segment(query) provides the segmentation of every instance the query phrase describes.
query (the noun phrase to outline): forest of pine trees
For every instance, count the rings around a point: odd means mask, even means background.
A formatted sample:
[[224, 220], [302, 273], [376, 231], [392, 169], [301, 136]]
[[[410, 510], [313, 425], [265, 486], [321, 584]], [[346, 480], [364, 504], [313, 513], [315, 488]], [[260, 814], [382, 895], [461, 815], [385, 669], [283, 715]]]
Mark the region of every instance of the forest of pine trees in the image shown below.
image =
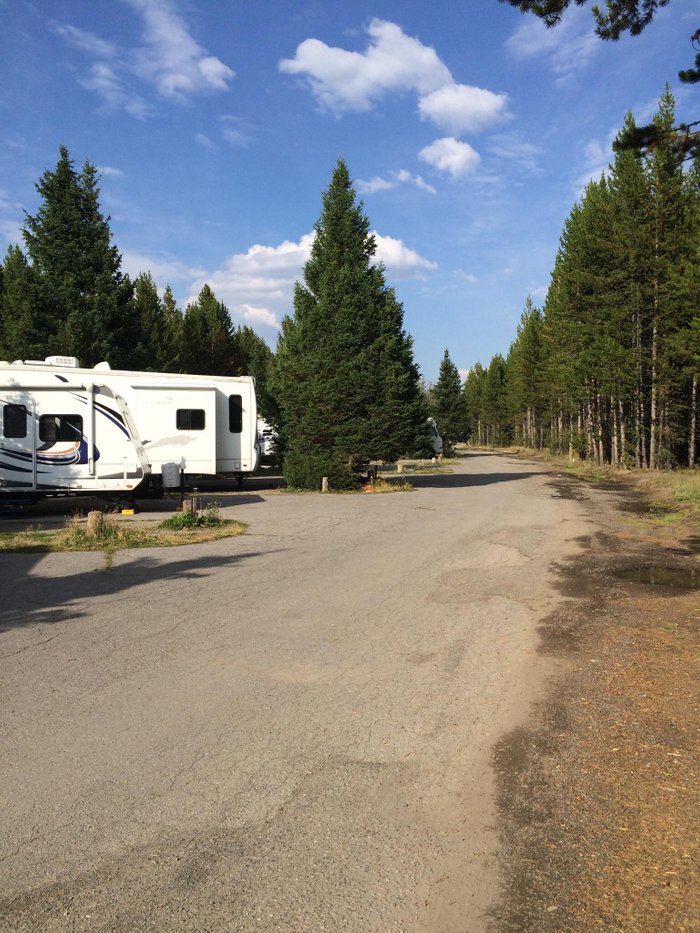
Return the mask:
[[636, 128], [630, 114], [620, 131], [614, 164], [602, 178], [590, 182], [566, 219], [544, 306], [538, 309], [528, 298], [509, 353], [470, 367], [464, 386], [446, 349], [436, 385], [421, 389], [410, 336], [403, 331], [403, 310], [374, 259], [376, 245], [342, 159], [326, 191], [310, 260], [295, 291], [293, 314], [284, 319], [276, 355], [250, 327], [233, 325], [229, 312], [207, 284], [182, 313], [169, 286], [161, 297], [148, 271], [131, 280], [121, 269], [121, 258], [100, 208], [97, 170], [88, 161], [78, 173], [64, 146], [55, 169], [44, 173], [36, 186], [42, 200], [36, 215], [25, 214], [24, 247], [11, 245], [0, 268], [0, 359], [40, 359], [53, 354], [77, 356], [86, 367], [107, 359], [113, 367], [255, 377], [260, 414], [279, 428], [288, 474], [295, 485], [317, 485], [317, 475], [334, 475], [338, 486], [348, 483], [352, 468], [368, 460], [427, 454], [426, 417], [435, 416], [448, 448], [467, 438], [476, 444], [546, 448], [601, 464], [652, 469], [697, 464], [700, 361], [700, 161], [684, 162], [676, 142], [674, 99], [667, 88], [654, 121], [654, 145], [643, 152], [630, 147]]
[[[655, 119], [658, 143], [646, 154], [621, 146], [607, 175], [590, 183], [565, 222], [547, 296], [541, 310], [528, 300], [507, 358], [495, 356], [486, 370], [480, 363], [471, 368], [465, 386], [473, 442], [501, 445], [514, 443], [582, 457], [598, 464], [651, 469], [678, 465], [694, 467], [697, 457], [698, 382], [700, 375], [700, 163], [683, 165], [674, 146], [674, 100], [667, 88]], [[627, 136], [635, 129], [631, 114], [620, 132]]]

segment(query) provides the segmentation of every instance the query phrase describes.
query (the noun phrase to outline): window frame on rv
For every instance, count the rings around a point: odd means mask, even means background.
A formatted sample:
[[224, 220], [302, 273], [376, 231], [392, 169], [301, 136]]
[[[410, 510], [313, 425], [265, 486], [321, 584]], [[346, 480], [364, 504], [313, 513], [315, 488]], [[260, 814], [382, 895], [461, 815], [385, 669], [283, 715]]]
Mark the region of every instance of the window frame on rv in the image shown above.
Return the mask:
[[203, 409], [176, 409], [176, 429], [182, 431], [204, 431], [206, 427], [206, 411]]
[[49, 443], [68, 442], [74, 442], [83, 438], [83, 419], [81, 414], [44, 414], [39, 417], [39, 440]]
[[27, 425], [27, 408], [24, 404], [9, 403], [3, 404], [3, 436], [7, 438], [20, 439], [26, 438], [28, 434]]
[[233, 434], [241, 434], [243, 431], [243, 396], [240, 394], [232, 394], [228, 396], [229, 426], [229, 431]]

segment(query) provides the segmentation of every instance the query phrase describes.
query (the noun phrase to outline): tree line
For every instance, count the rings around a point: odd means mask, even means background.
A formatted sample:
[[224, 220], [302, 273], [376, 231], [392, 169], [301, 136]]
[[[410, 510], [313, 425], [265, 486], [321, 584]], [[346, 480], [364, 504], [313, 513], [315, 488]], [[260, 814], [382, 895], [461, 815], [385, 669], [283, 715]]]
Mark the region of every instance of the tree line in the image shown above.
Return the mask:
[[228, 310], [207, 284], [182, 313], [168, 285], [161, 297], [150, 272], [141, 272], [133, 281], [122, 270], [122, 257], [113, 242], [108, 220], [100, 210], [97, 168], [88, 161], [77, 172], [64, 145], [55, 169], [45, 171], [36, 186], [42, 201], [35, 215], [26, 213], [22, 233], [26, 250], [11, 244], [0, 268], [0, 359], [43, 359], [51, 354], [77, 357], [88, 368], [105, 359], [114, 368], [155, 371], [229, 375], [252, 374], [259, 380], [262, 409], [271, 416], [270, 401], [266, 388], [273, 354], [265, 342], [248, 326], [233, 326]]
[[[502, 445], [513, 443], [571, 453], [599, 464], [650, 469], [678, 465], [695, 466], [697, 455], [698, 383], [700, 372], [700, 162], [697, 156], [685, 170], [673, 143], [674, 99], [667, 87], [654, 120], [658, 140], [648, 152], [618, 146], [610, 171], [589, 184], [565, 221], [546, 299], [541, 309], [528, 300], [507, 357], [496, 355], [486, 368], [478, 363], [470, 370], [465, 386], [472, 438], [479, 443]], [[634, 135], [635, 125], [630, 113], [618, 138]]]
[[220, 375], [253, 375], [260, 414], [277, 428], [286, 479], [294, 486], [317, 489], [324, 475], [335, 489], [353, 485], [358, 468], [369, 461], [432, 455], [427, 427], [428, 405], [413, 354], [412, 338], [404, 331], [402, 307], [375, 257], [376, 243], [343, 161], [339, 160], [324, 198], [310, 259], [295, 290], [293, 312], [284, 319], [276, 353], [249, 327], [233, 325], [229, 311], [208, 286], [181, 312], [168, 285], [161, 297], [149, 271], [132, 280], [122, 270], [122, 258], [113, 242], [108, 218], [100, 211], [98, 170], [88, 161], [78, 172], [63, 145], [56, 168], [44, 172], [36, 187], [42, 200], [36, 214], [25, 213], [24, 249], [12, 244], [0, 268], [0, 359], [42, 359], [51, 355], [74, 356], [88, 368], [105, 359], [113, 368]]
[[[349, 487], [359, 466], [373, 460], [391, 461], [401, 456], [432, 456], [426, 418], [435, 416], [448, 453], [459, 441], [493, 445], [519, 444], [578, 455], [598, 463], [655, 468], [677, 464], [696, 465], [698, 380], [700, 373], [700, 163], [683, 167], [674, 144], [674, 100], [667, 88], [654, 120], [658, 140], [649, 151], [620, 146], [608, 173], [588, 185], [565, 222], [547, 296], [541, 309], [528, 299], [508, 355], [494, 355], [487, 368], [476, 362], [463, 384], [446, 348], [435, 386], [423, 386], [413, 355], [412, 337], [404, 331], [402, 307], [376, 259], [376, 243], [343, 159], [338, 162], [323, 197], [311, 255], [295, 288], [292, 312], [284, 318], [275, 353], [249, 326], [234, 326], [228, 310], [208, 286], [181, 312], [168, 286], [161, 297], [148, 271], [131, 280], [121, 269], [121, 258], [99, 204], [98, 171], [88, 161], [78, 173], [63, 146], [55, 170], [45, 172], [36, 186], [42, 201], [35, 215], [25, 214], [24, 249], [11, 245], [0, 268], [0, 358], [40, 359], [53, 354], [76, 356], [88, 367], [106, 359], [113, 367], [222, 375], [254, 375], [261, 414], [278, 429], [286, 479], [295, 486], [317, 488], [323, 475], [337, 488]], [[634, 120], [629, 114], [618, 138], [634, 136]]]

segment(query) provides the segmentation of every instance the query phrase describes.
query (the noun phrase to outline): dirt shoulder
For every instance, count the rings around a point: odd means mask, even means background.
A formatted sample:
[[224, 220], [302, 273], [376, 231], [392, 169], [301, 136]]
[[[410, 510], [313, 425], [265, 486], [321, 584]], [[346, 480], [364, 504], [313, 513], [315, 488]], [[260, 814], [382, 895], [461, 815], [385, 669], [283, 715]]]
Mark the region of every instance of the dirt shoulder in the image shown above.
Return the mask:
[[692, 522], [682, 521], [671, 532], [640, 521], [650, 506], [632, 480], [604, 491], [567, 476], [554, 478], [555, 494], [589, 500], [600, 531], [585, 541], [585, 555], [557, 568], [564, 596], [575, 597], [541, 626], [541, 651], [565, 661], [566, 672], [554, 693], [537, 709], [529, 726], [504, 737], [495, 751], [502, 844], [503, 897], [491, 920], [495, 931], [687, 931], [700, 929], [700, 883], [697, 818], [700, 811], [699, 708], [698, 675], [700, 602], [697, 587], [700, 570], [700, 537]]

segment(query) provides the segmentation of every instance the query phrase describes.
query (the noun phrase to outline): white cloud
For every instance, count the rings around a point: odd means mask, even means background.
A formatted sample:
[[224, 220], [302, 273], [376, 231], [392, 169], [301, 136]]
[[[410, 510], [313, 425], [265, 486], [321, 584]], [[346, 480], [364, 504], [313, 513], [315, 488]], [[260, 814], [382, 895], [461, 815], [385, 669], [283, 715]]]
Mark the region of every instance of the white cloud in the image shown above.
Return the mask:
[[618, 128], [612, 128], [603, 142], [595, 138], [588, 141], [583, 150], [583, 169], [574, 182], [574, 194], [576, 198], [580, 198], [588, 184], [592, 181], [599, 181], [602, 175], [608, 173], [609, 167], [614, 160], [614, 153], [612, 147], [613, 142], [618, 132]]
[[133, 51], [134, 69], [139, 76], [155, 84], [160, 94], [166, 97], [184, 98], [203, 91], [227, 91], [229, 81], [234, 77], [234, 72], [216, 57], [206, 55], [204, 50], [189, 33], [183, 20], [176, 13], [170, 0], [123, 0], [143, 17], [145, 46]]
[[419, 99], [419, 111], [422, 119], [428, 119], [441, 129], [455, 135], [460, 135], [466, 132], [480, 129], [506, 114], [507, 96], [484, 89], [461, 84], [448, 84]]
[[450, 137], [436, 140], [428, 146], [422, 149], [419, 154], [419, 158], [437, 169], [448, 174], [454, 179], [462, 178], [476, 170], [480, 161], [478, 153], [467, 143], [459, 141]]
[[205, 283], [211, 287], [219, 300], [226, 304], [234, 321], [262, 325], [266, 327], [277, 327], [280, 319], [284, 314], [291, 313], [294, 283], [302, 277], [304, 265], [310, 256], [314, 233], [307, 233], [297, 242], [287, 240], [274, 247], [257, 244], [249, 248], [247, 252], [232, 255], [222, 268], [209, 271], [202, 271], [190, 285], [189, 300], [194, 300]]
[[98, 58], [105, 59], [111, 59], [116, 57], [118, 53], [117, 46], [89, 32], [70, 25], [56, 26], [57, 33], [62, 36], [67, 43]]
[[169, 257], [156, 257], [133, 251], [122, 251], [122, 269], [133, 279], [141, 273], [150, 272], [155, 282], [161, 289], [170, 284], [189, 282], [192, 278], [202, 276], [203, 269], [190, 267], [176, 259]]
[[222, 138], [228, 143], [233, 146], [244, 146], [250, 142], [250, 137], [242, 128], [242, 124], [240, 119], [234, 116], [228, 115], [224, 115], [219, 118]]
[[216, 150], [217, 148], [216, 144], [206, 135], [197, 131], [194, 135], [195, 141], [201, 146], [212, 151]]
[[317, 39], [307, 39], [299, 45], [294, 58], [281, 60], [278, 67], [285, 73], [305, 77], [318, 101], [324, 108], [336, 112], [369, 110], [376, 101], [387, 93], [414, 90], [423, 95], [451, 81], [451, 74], [432, 48], [425, 46], [418, 40], [405, 35], [398, 25], [374, 18], [366, 29], [371, 41], [365, 53], [352, 52], [329, 46]]
[[461, 280], [470, 284], [474, 284], [478, 282], [477, 276], [471, 273], [466, 273], [462, 270], [458, 270], [457, 275]]
[[99, 174], [103, 177], [111, 177], [120, 178], [125, 177], [124, 171], [118, 168], [113, 167], [109, 166], [99, 166], [98, 169]]
[[405, 169], [391, 171], [389, 179], [384, 179], [378, 176], [366, 181], [359, 179], [354, 182], [355, 187], [360, 194], [371, 194], [380, 191], [385, 191], [392, 190], [403, 184], [407, 184], [412, 185], [431, 194], [436, 194], [436, 189], [425, 181], [420, 175], [413, 175]]
[[515, 134], [499, 134], [491, 138], [489, 148], [490, 153], [494, 156], [514, 163], [531, 175], [542, 175], [543, 171], [538, 161], [541, 151], [534, 145], [523, 140]]
[[299, 44], [294, 58], [280, 60], [279, 67], [282, 72], [303, 77], [322, 108], [336, 114], [367, 111], [389, 93], [417, 93], [420, 118], [430, 120], [441, 129], [456, 134], [479, 129], [506, 114], [507, 96], [483, 89], [455, 83], [450, 71], [432, 48], [405, 34], [399, 25], [374, 18], [367, 29], [370, 41], [365, 52], [357, 52], [329, 46], [314, 37]]
[[121, 0], [142, 18], [142, 43], [131, 49], [124, 49], [100, 37], [70, 25], [59, 25], [55, 29], [67, 43], [92, 57], [88, 75], [78, 80], [82, 86], [97, 93], [108, 108], [114, 110], [120, 109], [141, 120], [151, 114], [151, 108], [133, 88], [134, 81], [150, 84], [161, 97], [184, 101], [197, 94], [226, 91], [235, 72], [216, 57], [208, 54], [190, 34], [184, 21], [175, 11], [172, 0]]
[[241, 307], [243, 313], [243, 317], [246, 322], [252, 325], [256, 324], [261, 324], [269, 327], [276, 328], [280, 328], [280, 322], [276, 316], [266, 308], [259, 308], [246, 304], [242, 304]]
[[[221, 269], [200, 270], [194, 280], [190, 280], [188, 300], [194, 300], [205, 283], [211, 287], [218, 299], [226, 304], [234, 321], [243, 322], [268, 328], [276, 328], [284, 314], [292, 314], [294, 283], [303, 279], [303, 267], [310, 257], [315, 233], [304, 234], [297, 242], [287, 240], [276, 246], [256, 244], [243, 253], [232, 255]], [[417, 278], [437, 268], [435, 264], [408, 247], [400, 240], [374, 233], [377, 246], [376, 258], [385, 264], [388, 279]]]
[[402, 279], [420, 277], [423, 272], [437, 270], [437, 264], [421, 256], [416, 252], [407, 247], [402, 241], [389, 236], [382, 236], [375, 231], [373, 233], [377, 245], [376, 258], [384, 264], [391, 277]]
[[462, 383], [466, 382], [467, 379], [471, 370], [468, 368], [458, 368], [459, 377]]
[[371, 194], [380, 191], [386, 191], [395, 189], [398, 184], [396, 180], [389, 180], [383, 179], [375, 175], [372, 179], [366, 180], [358, 179], [354, 182], [354, 186], [360, 194]]
[[536, 16], [526, 16], [506, 41], [506, 47], [515, 58], [522, 60], [545, 59], [552, 70], [558, 77], [558, 83], [566, 82], [578, 71], [585, 68], [599, 49], [601, 42], [595, 34], [591, 15], [589, 10], [573, 7], [568, 10], [557, 26], [549, 28]]
[[153, 109], [142, 97], [128, 89], [117, 69], [111, 64], [107, 62], [97, 62], [90, 66], [88, 76], [78, 79], [80, 84], [88, 90], [95, 91], [102, 100], [104, 105], [111, 110], [123, 110], [130, 115], [138, 119], [144, 119], [151, 115]]

